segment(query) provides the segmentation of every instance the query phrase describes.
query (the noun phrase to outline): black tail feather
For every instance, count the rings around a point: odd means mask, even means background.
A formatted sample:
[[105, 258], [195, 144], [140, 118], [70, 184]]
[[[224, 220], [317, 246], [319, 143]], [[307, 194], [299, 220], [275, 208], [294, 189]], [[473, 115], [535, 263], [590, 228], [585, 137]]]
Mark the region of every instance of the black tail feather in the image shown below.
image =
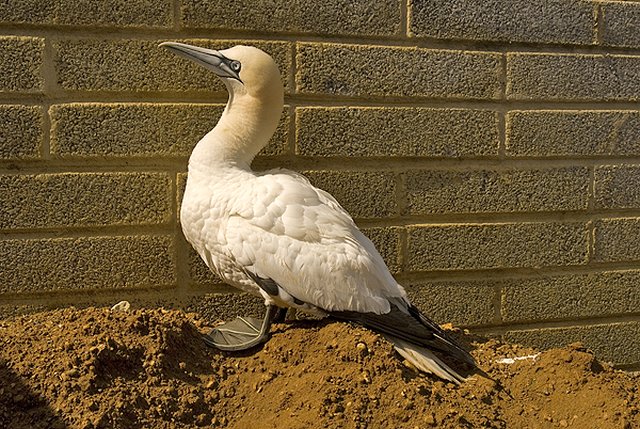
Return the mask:
[[334, 311], [329, 314], [336, 319], [357, 322], [368, 328], [383, 334], [390, 335], [414, 344], [449, 355], [460, 361], [476, 366], [475, 360], [457, 341], [443, 330], [435, 323], [422, 314], [417, 308], [402, 300], [400, 304], [404, 309], [391, 302], [391, 311], [384, 314], [364, 313], [349, 311]]

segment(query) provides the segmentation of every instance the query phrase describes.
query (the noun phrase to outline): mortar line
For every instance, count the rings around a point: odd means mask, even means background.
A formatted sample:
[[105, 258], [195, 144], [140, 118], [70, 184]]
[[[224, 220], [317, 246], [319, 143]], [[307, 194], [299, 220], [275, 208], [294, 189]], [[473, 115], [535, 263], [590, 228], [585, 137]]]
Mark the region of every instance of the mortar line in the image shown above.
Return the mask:
[[51, 101], [49, 95], [55, 91], [57, 76], [54, 65], [54, 57], [52, 45], [49, 39], [45, 39], [44, 42], [42, 72], [44, 95], [45, 95], [41, 102], [43, 118], [42, 126], [43, 136], [41, 152], [43, 160], [51, 160], [51, 129], [52, 123], [50, 113]]
[[180, 0], [173, 0], [172, 5], [173, 30], [177, 32], [181, 30], [182, 18], [181, 10], [180, 5]]
[[502, 303], [503, 293], [503, 288], [500, 282], [495, 283], [493, 289], [494, 294], [493, 298], [494, 314], [494, 319], [495, 323], [499, 325], [504, 323]]
[[[424, 170], [433, 171], [464, 172], [485, 171], [506, 172], [516, 170], [538, 170], [547, 171], [559, 169], [579, 167], [588, 168], [604, 163], [633, 166], [640, 164], [640, 156], [629, 157], [605, 156], [594, 158], [508, 158], [508, 166], [505, 161], [494, 157], [472, 157], [456, 159], [431, 157], [418, 158], [414, 157], [314, 157], [284, 154], [269, 156], [257, 156], [253, 166], [259, 170], [279, 167], [292, 169], [297, 171], [312, 170], [379, 172], [394, 172], [399, 173]], [[178, 171], [186, 171], [187, 154], [181, 156], [169, 157], [155, 156], [132, 158], [123, 158], [103, 159], [99, 155], [82, 158], [56, 158], [48, 161], [38, 160], [0, 160], [0, 175], [52, 174], [71, 173], [166, 173], [168, 169], [174, 168]]]
[[595, 223], [592, 219], [592, 221], [587, 222], [586, 228], [587, 228], [586, 235], [587, 233], [587, 259], [588, 263], [593, 263], [595, 260]]
[[621, 210], [600, 211], [591, 213], [577, 211], [573, 212], [560, 210], [545, 212], [511, 212], [445, 213], [426, 215], [403, 216], [396, 218], [355, 218], [358, 224], [366, 228], [388, 226], [414, 226], [427, 227], [431, 226], [446, 227], [454, 227], [464, 225], [506, 225], [516, 223], [551, 223], [574, 224], [581, 223], [586, 224], [596, 220], [640, 217], [640, 209], [625, 209]]
[[42, 306], [46, 308], [55, 308], [55, 307], [72, 305], [76, 307], [86, 305], [111, 303], [111, 305], [121, 300], [132, 300], [139, 299], [143, 301], [160, 298], [165, 298], [167, 293], [175, 290], [175, 286], [171, 285], [162, 285], [160, 286], [146, 286], [127, 288], [121, 288], [99, 289], [98, 288], [55, 290], [43, 290], [34, 292], [20, 293], [9, 292], [0, 294], [0, 303], [14, 305]]
[[[587, 211], [593, 213], [597, 213], [598, 211], [595, 204], [595, 166], [591, 166], [589, 169], [588, 198], [587, 205]], [[591, 263], [595, 260], [595, 220], [590, 220], [587, 224], [587, 248], [588, 252], [587, 257], [588, 262]]]
[[[580, 317], [573, 316], [569, 318], [519, 322], [521, 321], [506, 322], [500, 325], [475, 325], [471, 328], [478, 334], [488, 333], [500, 335], [510, 332], [518, 332], [532, 330], [547, 330], [588, 327], [594, 327], [612, 324], [618, 324], [640, 322], [640, 313], [624, 313], [626, 314], [608, 315], [600, 316], [596, 315]], [[464, 327], [470, 327], [473, 325], [468, 325]]]
[[294, 105], [289, 105], [288, 110], [289, 122], [286, 151], [286, 155], [291, 156], [295, 156], [297, 149], [297, 115], [296, 110]]
[[[295, 99], [295, 97], [287, 99], [285, 95], [285, 104], [288, 106], [289, 122], [287, 149], [286, 153], [291, 156], [295, 156], [297, 152], [297, 105]], [[292, 44], [290, 52], [291, 56], [290, 73], [288, 77], [288, 83], [290, 92], [294, 94], [296, 93], [297, 58], [297, 43]]]
[[[291, 44], [290, 51], [291, 57], [290, 72], [288, 78], [288, 83], [290, 95], [296, 95], [297, 93], [296, 83], [297, 67], [298, 67], [297, 62], [297, 42]], [[285, 98], [288, 96], [285, 94]]]
[[498, 158], [502, 161], [507, 161], [506, 136], [506, 112], [500, 110], [497, 114], [497, 120], [498, 142]]
[[187, 296], [200, 296], [204, 294], [243, 294], [247, 293], [225, 283], [201, 283], [193, 282], [188, 285]]
[[165, 224], [115, 225], [93, 226], [63, 226], [31, 228], [22, 228], [6, 229], [0, 232], [0, 241], [11, 240], [35, 240], [58, 239], [93, 238], [113, 238], [129, 236], [136, 237], [150, 236], [155, 237], [172, 236], [173, 232], [173, 228], [171, 224]]
[[507, 108], [505, 108], [505, 103], [507, 100], [507, 62], [506, 53], [500, 56], [500, 70], [498, 78], [500, 82], [500, 92], [501, 90], [500, 98], [503, 102], [497, 110], [498, 116], [498, 121], [497, 125], [498, 133], [498, 157], [504, 160], [506, 157], [506, 136], [505, 125]]
[[637, 165], [640, 161], [640, 157], [564, 158], [508, 158], [508, 163], [495, 157], [462, 158], [458, 159], [430, 157], [421, 158], [409, 157], [351, 157], [309, 157], [305, 156], [287, 157], [282, 156], [278, 157], [265, 157], [259, 158], [255, 168], [268, 168], [274, 165], [299, 171], [310, 169], [316, 170], [321, 169], [336, 171], [406, 172], [425, 170], [434, 171], [461, 172], [468, 172], [488, 170], [498, 172], [506, 172], [516, 170], [539, 170], [546, 171], [560, 169], [579, 167], [587, 168], [603, 162], [614, 163], [621, 165]]
[[[327, 94], [289, 93], [285, 95], [285, 104], [292, 103], [305, 107], [395, 107], [428, 108], [473, 108], [483, 110], [493, 110], [497, 109], [520, 110], [597, 111], [629, 111], [636, 112], [640, 110], [636, 102], [625, 100], [578, 100], [574, 99], [560, 100], [526, 100], [506, 99], [440, 98], [425, 96], [350, 96]], [[87, 92], [71, 90], [57, 91], [53, 95], [51, 89], [46, 99], [52, 104], [71, 104], [94, 103], [102, 104], [133, 103], [149, 105], [160, 104], [200, 104], [225, 105], [228, 97], [224, 92], [203, 90], [198, 92], [182, 91], [149, 91], [134, 93], [122, 91], [91, 91]], [[0, 103], [37, 104], [42, 103], [43, 94], [9, 94], [0, 94]], [[294, 75], [290, 74], [287, 79], [293, 81]]]
[[632, 373], [637, 375], [639, 375], [635, 373], [640, 373], [640, 361], [635, 363], [621, 364], [614, 365], [615, 368], [619, 369], [628, 373]]
[[[98, 37], [108, 40], [114, 39], [145, 40], [180, 39], [227, 40], [231, 41], [248, 40], [278, 42], [328, 43], [350, 45], [363, 45], [389, 47], [418, 47], [427, 49], [456, 50], [484, 52], [509, 52], [526, 53], [589, 54], [602, 55], [615, 54], [640, 55], [640, 47], [605, 46], [593, 44], [570, 44], [535, 42], [456, 39], [440, 39], [429, 37], [409, 38], [398, 35], [327, 34], [319, 35], [300, 32], [279, 32], [275, 33], [247, 30], [230, 30], [215, 28], [204, 29], [190, 28], [180, 28], [178, 32], [172, 27], [137, 28], [127, 27], [102, 27], [98, 28], [64, 25], [30, 24], [0, 24], [0, 34], [39, 37], [49, 37], [53, 35], [59, 35], [62, 30], [65, 34], [64, 39], [94, 39]], [[215, 37], [210, 36], [215, 32]]]
[[405, 271], [398, 273], [394, 276], [399, 282], [407, 284], [429, 282], [449, 282], [453, 281], [468, 282], [489, 281], [493, 281], [538, 279], [552, 277], [559, 277], [576, 276], [614, 272], [635, 272], [640, 273], [640, 260], [635, 262], [603, 263], [584, 265], [551, 266], [540, 268], [524, 267], [506, 268], [435, 271]]
[[[405, 272], [408, 265], [409, 257], [409, 244], [408, 233], [407, 228], [399, 228], [398, 235], [398, 241], [399, 239], [398, 248], [398, 261], [400, 272]], [[393, 276], [397, 279], [397, 274]]]
[[[46, 308], [54, 308], [71, 305], [75, 307], [111, 305], [123, 299], [133, 301], [138, 300], [143, 302], [156, 301], [162, 298], [170, 304], [179, 304], [174, 307], [181, 308], [180, 301], [185, 304], [189, 298], [200, 296], [206, 293], [242, 293], [225, 284], [208, 284], [194, 288], [187, 286], [184, 294], [178, 294], [175, 287], [171, 285], [108, 289], [77, 289], [55, 290], [43, 290], [31, 292], [7, 292], [0, 294], [0, 304], [18, 306], [22, 305], [31, 306], [42, 306]], [[171, 300], [173, 294], [178, 300]], [[79, 299], [79, 292], [82, 298]]]
[[[622, 210], [600, 211], [592, 213], [584, 213], [580, 212], [570, 213], [563, 211], [539, 213], [534, 212], [508, 213], [477, 213], [461, 214], [457, 213], [426, 216], [372, 219], [356, 219], [357, 224], [362, 228], [399, 227], [413, 226], [418, 227], [450, 227], [491, 225], [532, 224], [557, 223], [570, 224], [582, 223], [587, 226], [597, 220], [606, 219], [610, 220], [640, 217], [640, 209], [626, 209]], [[76, 237], [138, 235], [144, 234], [163, 235], [175, 233], [176, 224], [169, 222], [156, 224], [108, 225], [101, 226], [65, 225], [46, 227], [11, 228], [0, 231], [0, 239], [27, 238], [71, 238]], [[598, 265], [592, 262], [588, 265]], [[613, 261], [606, 264], [617, 263]]]
[[170, 189], [171, 195], [171, 209], [172, 215], [171, 220], [171, 224], [173, 228], [173, 246], [175, 262], [176, 288], [176, 293], [179, 297], [189, 280], [185, 272], [185, 270], [188, 265], [188, 260], [185, 260], [185, 255], [189, 255], [182, 247], [182, 241], [180, 235], [179, 217], [178, 190], [178, 176], [179, 172], [175, 170], [170, 173], [171, 179], [171, 185]]
[[410, 23], [411, 18], [411, 14], [409, 2], [411, 0], [401, 0], [400, 5], [400, 17], [399, 36], [407, 38], [411, 38]]
[[[343, 96], [295, 93], [285, 95], [285, 104], [294, 104], [298, 107], [394, 108], [416, 108], [432, 110], [443, 109], [464, 109], [502, 111], [526, 111], [549, 110], [563, 112], [585, 111], [590, 112], [600, 112], [623, 111], [636, 112], [640, 111], [637, 102], [622, 100], [611, 100], [607, 101], [591, 100], [518, 100], [447, 98], [437, 98], [425, 96], [411, 97], [385, 96]], [[177, 92], [147, 92], [143, 93], [111, 92], [89, 92], [66, 91], [53, 95], [49, 95], [45, 98], [49, 104], [117, 104], [170, 105], [182, 104], [205, 105], [225, 105], [227, 100], [223, 93], [203, 91], [199, 93]], [[43, 103], [43, 96], [39, 94], [0, 94], [0, 103], [11, 104], [37, 105]]]
[[595, 24], [594, 28], [595, 36], [595, 41], [596, 45], [601, 46], [603, 45], [603, 38], [605, 29], [604, 27], [605, 25], [602, 6], [600, 3], [595, 3]]
[[398, 171], [394, 173], [395, 188], [395, 192], [396, 212], [395, 210], [396, 217], [400, 217], [406, 215], [407, 211], [408, 203], [407, 189], [406, 182], [406, 177], [404, 172]]

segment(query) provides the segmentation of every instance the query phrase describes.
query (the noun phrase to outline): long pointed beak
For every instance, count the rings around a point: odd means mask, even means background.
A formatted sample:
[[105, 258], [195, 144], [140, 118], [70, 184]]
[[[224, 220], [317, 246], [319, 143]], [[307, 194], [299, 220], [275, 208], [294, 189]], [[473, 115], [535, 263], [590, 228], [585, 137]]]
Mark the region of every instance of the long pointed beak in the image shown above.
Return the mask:
[[192, 61], [212, 71], [220, 77], [236, 79], [240, 81], [238, 64], [232, 64], [237, 62], [229, 59], [218, 51], [190, 45], [176, 42], [162, 42], [159, 46], [166, 48], [176, 54]]

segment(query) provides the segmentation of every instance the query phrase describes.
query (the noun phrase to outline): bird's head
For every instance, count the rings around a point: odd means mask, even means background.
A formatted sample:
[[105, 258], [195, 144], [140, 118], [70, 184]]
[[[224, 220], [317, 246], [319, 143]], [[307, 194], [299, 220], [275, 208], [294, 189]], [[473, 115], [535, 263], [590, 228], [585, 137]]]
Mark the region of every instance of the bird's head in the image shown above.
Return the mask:
[[282, 98], [283, 88], [279, 70], [274, 60], [267, 54], [258, 48], [240, 45], [220, 51], [174, 42], [164, 42], [159, 45], [164, 47], [178, 55], [191, 60], [211, 71], [223, 80], [231, 94], [235, 96], [248, 95], [263, 100], [274, 96]]

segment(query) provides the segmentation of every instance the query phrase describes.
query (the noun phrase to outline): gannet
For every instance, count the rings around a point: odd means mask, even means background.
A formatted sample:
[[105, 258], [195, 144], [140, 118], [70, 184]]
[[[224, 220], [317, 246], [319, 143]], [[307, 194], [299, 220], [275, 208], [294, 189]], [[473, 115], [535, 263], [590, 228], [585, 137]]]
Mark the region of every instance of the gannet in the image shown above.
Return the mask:
[[253, 158], [268, 142], [277, 127], [284, 105], [284, 91], [278, 67], [269, 55], [255, 47], [237, 46], [219, 51], [173, 42], [164, 42], [160, 46], [197, 63], [216, 74], [225, 84], [229, 94], [228, 102], [216, 126], [197, 143], [189, 159], [187, 181], [181, 208], [180, 220], [184, 235], [211, 270], [227, 283], [263, 299], [267, 309], [263, 321], [242, 316], [217, 328], [204, 338], [208, 344], [223, 350], [244, 350], [266, 341], [272, 321], [283, 316], [281, 309], [293, 308], [316, 314], [359, 323], [384, 335], [406, 359], [419, 369], [455, 383], [463, 381], [463, 377], [432, 352], [436, 351], [472, 365], [475, 360], [454, 339], [412, 305], [403, 287], [396, 282], [373, 244], [358, 228], [350, 216], [330, 194], [313, 186], [303, 175], [283, 169], [255, 172], [250, 167]]

